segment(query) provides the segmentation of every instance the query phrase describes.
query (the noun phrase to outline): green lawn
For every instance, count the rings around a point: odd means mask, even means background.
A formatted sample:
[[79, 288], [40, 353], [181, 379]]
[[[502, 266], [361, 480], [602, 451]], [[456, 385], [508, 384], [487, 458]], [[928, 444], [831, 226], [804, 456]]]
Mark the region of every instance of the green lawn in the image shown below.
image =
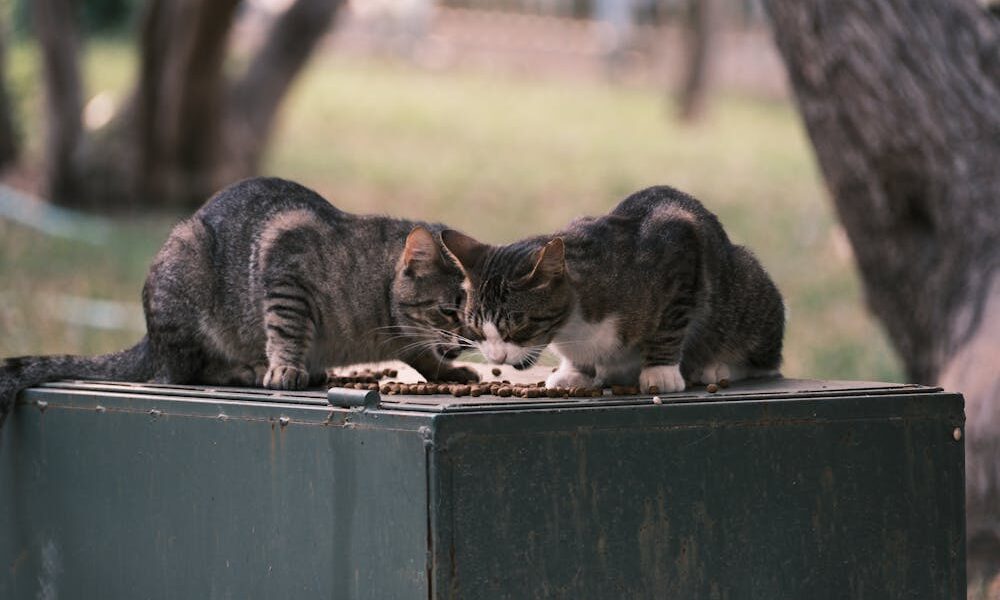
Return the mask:
[[[796, 376], [898, 380], [902, 372], [879, 327], [865, 312], [861, 289], [797, 115], [789, 105], [732, 97], [715, 98], [709, 118], [698, 126], [684, 126], [671, 119], [672, 111], [657, 90], [616, 87], [598, 83], [562, 82], [466, 73], [432, 73], [384, 63], [327, 56], [317, 59], [296, 86], [281, 116], [265, 171], [309, 184], [350, 212], [376, 212], [441, 221], [495, 243], [559, 228], [576, 215], [604, 213], [625, 195], [648, 185], [666, 183], [694, 194], [719, 215], [733, 239], [753, 248], [783, 290], [792, 315], [786, 342], [786, 375]], [[46, 352], [103, 352], [133, 342], [136, 332], [102, 331], [61, 323], [38, 295], [67, 294], [137, 302], [147, 262], [169, 230], [170, 221], [163, 218], [119, 224], [109, 245], [100, 247], [56, 240], [0, 220], [0, 355]], [[11, 84], [19, 104], [29, 157], [40, 154], [37, 58], [30, 48], [18, 46], [11, 51]], [[86, 56], [88, 93], [123, 89], [134, 72], [134, 61], [124, 45], [92, 45]]]

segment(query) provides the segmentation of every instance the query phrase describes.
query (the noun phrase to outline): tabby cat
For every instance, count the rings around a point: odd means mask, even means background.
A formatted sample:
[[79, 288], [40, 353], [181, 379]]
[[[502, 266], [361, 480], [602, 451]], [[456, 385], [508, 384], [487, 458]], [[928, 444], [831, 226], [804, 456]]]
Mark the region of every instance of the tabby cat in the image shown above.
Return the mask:
[[190, 218], [176, 226], [152, 263], [142, 294], [148, 334], [131, 349], [96, 357], [64, 356], [10, 358], [0, 365], [0, 420], [11, 409], [17, 391], [45, 381], [65, 378], [108, 379], [170, 383], [232, 384], [292, 390], [323, 382], [327, 366], [400, 358], [429, 379], [465, 381], [478, 378], [474, 371], [449, 364], [459, 348], [462, 273], [443, 254], [438, 236], [442, 226], [377, 216], [357, 216], [340, 211], [316, 193], [296, 183], [275, 178], [253, 178], [221, 190]]
[[524, 368], [533, 364], [546, 346], [562, 358], [559, 368], [545, 381], [548, 388], [620, 384], [668, 392], [684, 390], [686, 383], [705, 383], [779, 374], [785, 314], [779, 290], [749, 250], [731, 243], [716, 216], [693, 198], [668, 186], [647, 188], [628, 197], [606, 216], [578, 219], [562, 232], [497, 247], [484, 244], [453, 230], [442, 231], [442, 242], [466, 276], [464, 316], [471, 340], [489, 361]]

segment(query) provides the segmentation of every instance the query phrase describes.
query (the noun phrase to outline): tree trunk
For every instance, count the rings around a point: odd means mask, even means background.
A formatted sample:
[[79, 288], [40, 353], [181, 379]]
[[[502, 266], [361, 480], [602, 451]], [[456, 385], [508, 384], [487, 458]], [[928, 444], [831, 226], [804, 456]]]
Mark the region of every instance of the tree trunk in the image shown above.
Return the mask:
[[871, 310], [885, 326], [912, 379], [965, 393], [966, 405], [967, 498], [970, 574], [1000, 567], [1000, 277], [1000, 27], [974, 0], [931, 2], [844, 0], [767, 0], [775, 35], [821, 168], [854, 249]]
[[61, 204], [73, 204], [81, 194], [76, 159], [76, 152], [82, 134], [81, 113], [81, 86], [77, 59], [79, 50], [75, 20], [76, 1], [71, 0], [36, 0], [32, 5], [36, 33], [42, 47], [47, 121], [45, 171], [47, 193], [52, 200]]
[[267, 39], [244, 74], [232, 87], [229, 97], [229, 108], [227, 124], [227, 164], [222, 167], [228, 174], [227, 179], [237, 179], [257, 171], [280, 104], [287, 94], [291, 85], [332, 23], [342, 0], [297, 0], [275, 23]]
[[4, 38], [6, 31], [5, 24], [0, 19], [0, 171], [7, 167], [16, 161], [19, 151], [17, 132], [14, 127], [13, 112], [6, 84], [6, 42]]
[[685, 73], [678, 95], [679, 117], [685, 121], [693, 121], [704, 114], [707, 101], [709, 78], [714, 35], [717, 24], [719, 8], [716, 4], [716, 0], [691, 0], [685, 34], [686, 48]]
[[54, 201], [92, 210], [149, 209], [190, 210], [201, 204], [212, 192], [235, 179], [255, 175], [280, 103], [331, 21], [341, 0], [297, 0], [279, 19], [242, 79], [232, 87], [225, 77], [224, 66], [229, 38], [239, 0], [150, 0], [142, 22], [139, 79], [132, 99], [107, 128], [83, 137], [80, 125], [80, 87], [75, 55], [72, 6], [70, 0], [40, 0], [37, 19], [44, 52], [50, 129], [47, 144], [50, 167], [46, 175]]
[[204, 200], [219, 183], [212, 177], [217, 157], [224, 84], [222, 68], [230, 30], [238, 0], [151, 0], [143, 24], [140, 78], [136, 98], [135, 121], [138, 150], [135, 198], [158, 205], [195, 206]]

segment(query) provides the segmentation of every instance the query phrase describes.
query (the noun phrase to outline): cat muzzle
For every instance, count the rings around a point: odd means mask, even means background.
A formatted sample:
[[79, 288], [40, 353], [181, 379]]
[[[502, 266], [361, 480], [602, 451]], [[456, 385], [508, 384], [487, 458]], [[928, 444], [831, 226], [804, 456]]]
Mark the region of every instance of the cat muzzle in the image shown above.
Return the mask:
[[528, 368], [534, 365], [539, 357], [542, 351], [532, 351], [524, 358], [519, 362], [512, 365], [516, 370], [523, 370]]

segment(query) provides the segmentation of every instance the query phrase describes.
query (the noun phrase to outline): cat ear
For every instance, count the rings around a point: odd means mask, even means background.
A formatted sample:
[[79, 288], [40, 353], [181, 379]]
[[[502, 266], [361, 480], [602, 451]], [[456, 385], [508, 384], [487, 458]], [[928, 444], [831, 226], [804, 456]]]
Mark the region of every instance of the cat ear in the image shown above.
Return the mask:
[[527, 285], [542, 285], [565, 274], [565, 246], [562, 238], [557, 237], [550, 241], [536, 253], [536, 261], [531, 273], [522, 280]]
[[433, 235], [426, 228], [416, 225], [407, 237], [401, 259], [403, 268], [409, 271], [423, 272], [436, 265], [440, 259], [439, 246]]
[[454, 230], [444, 230], [441, 234], [443, 244], [448, 253], [468, 277], [470, 271], [474, 271], [488, 249], [487, 245], [481, 243], [466, 235]]

